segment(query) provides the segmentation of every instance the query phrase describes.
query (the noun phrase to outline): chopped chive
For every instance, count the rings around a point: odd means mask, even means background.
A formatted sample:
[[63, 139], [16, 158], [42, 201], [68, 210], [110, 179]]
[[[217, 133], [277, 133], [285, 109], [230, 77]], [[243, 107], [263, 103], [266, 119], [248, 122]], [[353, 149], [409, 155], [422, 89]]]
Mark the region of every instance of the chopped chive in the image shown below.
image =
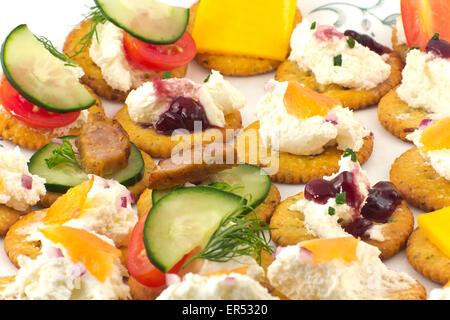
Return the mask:
[[328, 214], [331, 216], [335, 215], [335, 208], [331, 207], [328, 207]]
[[344, 192], [336, 194], [336, 204], [341, 205], [346, 203], [346, 192]]
[[353, 37], [349, 36], [347, 40], [347, 42], [350, 48], [354, 48], [355, 46], [355, 39], [354, 41]]
[[435, 33], [431, 39], [434, 40], [439, 40], [440, 33], [439, 35], [439, 33]]
[[344, 152], [343, 157], [346, 157], [351, 156], [351, 160], [354, 162], [358, 161], [357, 160], [357, 157], [355, 152], [350, 148], [347, 148]]
[[355, 39], [358, 43], [362, 44], [362, 39], [360, 34], [357, 34], [356, 37], [356, 39]]
[[206, 83], [209, 81], [211, 74], [209, 74], [204, 80], [203, 82]]
[[414, 50], [420, 50], [420, 47], [414, 46], [416, 47], [411, 47], [409, 50], [409, 51]]
[[334, 58], [334, 66], [342, 66], [342, 54], [340, 54], [336, 56]]
[[311, 25], [310, 30], [314, 30], [316, 27], [316, 22], [314, 21]]
[[171, 72], [169, 71], [164, 71], [163, 74], [163, 79], [170, 79], [171, 77]]

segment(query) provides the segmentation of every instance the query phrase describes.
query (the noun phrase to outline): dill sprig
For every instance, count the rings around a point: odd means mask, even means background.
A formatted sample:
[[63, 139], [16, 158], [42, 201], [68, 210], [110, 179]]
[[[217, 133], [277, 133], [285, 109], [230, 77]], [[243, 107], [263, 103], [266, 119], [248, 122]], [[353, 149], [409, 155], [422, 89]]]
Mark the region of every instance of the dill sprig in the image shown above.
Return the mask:
[[48, 168], [51, 169], [58, 165], [62, 163], [70, 163], [81, 169], [82, 168], [76, 157], [69, 139], [67, 138], [62, 138], [63, 144], [62, 142], [61, 146], [53, 150], [51, 157], [45, 160]]
[[203, 259], [218, 262], [227, 262], [238, 256], [248, 256], [255, 257], [258, 263], [261, 263], [261, 254], [263, 249], [273, 254], [273, 250], [270, 245], [271, 237], [271, 229], [265, 221], [242, 213], [248, 208], [244, 203], [243, 207], [223, 219], [216, 230], [210, 238], [205, 246], [201, 251], [186, 262], [183, 266], [184, 268], [196, 259]]
[[98, 40], [97, 26], [100, 24], [104, 24], [107, 20], [100, 10], [97, 6], [92, 6], [94, 7], [90, 7], [90, 12], [84, 16], [83, 21], [90, 20], [90, 28], [89, 32], [84, 35], [75, 45], [74, 50], [74, 54], [69, 57], [72, 58], [78, 55], [85, 50], [86, 50], [94, 37]]
[[45, 49], [49, 51], [52, 55], [61, 60], [64, 61], [66, 66], [74, 67], [78, 67], [76, 63], [72, 61], [70, 57], [63, 53], [58, 51], [50, 40], [45, 37], [41, 36], [41, 37], [36, 36], [36, 39], [43, 45]]

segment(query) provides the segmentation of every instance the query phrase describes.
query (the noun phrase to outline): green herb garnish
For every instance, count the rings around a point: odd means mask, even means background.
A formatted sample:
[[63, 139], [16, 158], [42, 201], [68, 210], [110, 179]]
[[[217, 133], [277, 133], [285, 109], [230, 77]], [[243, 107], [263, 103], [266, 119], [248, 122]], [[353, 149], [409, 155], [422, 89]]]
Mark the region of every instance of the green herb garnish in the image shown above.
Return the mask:
[[420, 50], [420, 47], [414, 46], [416, 47], [411, 47], [409, 50], [409, 51], [414, 50]]
[[90, 28], [89, 32], [84, 35], [76, 44], [74, 48], [74, 54], [69, 57], [72, 58], [78, 55], [86, 49], [88, 48], [92, 40], [95, 36], [98, 42], [97, 26], [100, 24], [104, 24], [107, 20], [96, 5], [90, 8], [91, 12], [85, 15], [85, 17], [83, 21], [90, 20]]
[[206, 83], [209, 81], [211, 74], [209, 74], [204, 80], [203, 82]]
[[360, 34], [357, 34], [356, 37], [356, 39], [355, 39], [358, 43], [362, 44], [362, 39]]
[[433, 37], [430, 39], [435, 40], [439, 40], [439, 38], [440, 34], [438, 33], [434, 33]]
[[338, 54], [340, 55], [335, 56], [333, 62], [334, 60], [334, 66], [342, 66], [342, 54]]
[[261, 254], [263, 249], [273, 254], [273, 250], [270, 245], [271, 237], [271, 229], [264, 220], [253, 218], [248, 215], [242, 215], [244, 209], [248, 208], [245, 204], [241, 209], [224, 218], [205, 246], [201, 251], [186, 262], [183, 266], [184, 268], [196, 259], [204, 259], [216, 262], [227, 262], [238, 256], [248, 256], [255, 257], [259, 264], [261, 261]]
[[346, 192], [344, 192], [336, 194], [336, 204], [341, 205], [346, 203]]
[[71, 58], [65, 54], [58, 51], [55, 47], [50, 40], [45, 37], [37, 37], [36, 35], [36, 39], [43, 45], [45, 49], [49, 51], [52, 55], [61, 60], [64, 61], [66, 66], [75, 67], [77, 67], [77, 64], [71, 60]]
[[354, 41], [353, 37], [349, 36], [347, 40], [347, 42], [350, 48], [354, 48], [355, 46], [355, 39]]
[[79, 168], [82, 169], [82, 168], [76, 157], [69, 139], [67, 138], [62, 138], [63, 142], [61, 146], [53, 150], [51, 157], [45, 160], [48, 168], [51, 169], [60, 164], [65, 163], [70, 163]]
[[332, 207], [328, 207], [328, 214], [331, 216], [335, 215], [336, 210], [334, 210], [336, 209]]
[[351, 156], [351, 160], [354, 162], [358, 161], [357, 160], [357, 157], [355, 152], [350, 148], [348, 148], [344, 151], [343, 156], [344, 157], [346, 157]]
[[316, 22], [314, 21], [311, 25], [310, 30], [314, 30], [316, 27]]
[[169, 71], [164, 71], [163, 74], [163, 79], [170, 79], [171, 77], [171, 72]]

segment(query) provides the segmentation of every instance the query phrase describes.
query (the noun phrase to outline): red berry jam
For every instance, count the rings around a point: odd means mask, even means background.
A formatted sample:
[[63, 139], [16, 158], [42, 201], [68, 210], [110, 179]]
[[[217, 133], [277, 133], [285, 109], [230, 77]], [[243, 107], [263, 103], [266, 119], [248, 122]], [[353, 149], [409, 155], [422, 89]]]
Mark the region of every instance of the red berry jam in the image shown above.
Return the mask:
[[390, 182], [386, 182], [382, 181], [377, 183], [369, 190], [369, 194], [366, 202], [363, 208], [362, 207], [361, 215], [365, 218], [375, 222], [382, 223], [386, 222], [391, 216], [402, 201], [402, 197], [395, 188], [395, 186]]
[[432, 52], [436, 55], [440, 57], [445, 59], [449, 59], [450, 57], [450, 43], [445, 40], [434, 39], [430, 39], [432, 40], [429, 40], [426, 46], [426, 52]]
[[363, 239], [367, 239], [368, 238], [367, 231], [373, 226], [372, 222], [362, 217], [358, 217], [344, 227], [344, 230], [355, 237], [359, 237]]
[[358, 32], [351, 30], [346, 30], [344, 33], [345, 36], [349, 36], [360, 43], [362, 45], [366, 47], [380, 55], [387, 54], [385, 53], [389, 53], [393, 50], [377, 42], [371, 37], [369, 35], [363, 34], [359, 34]]
[[160, 116], [160, 118], [156, 124], [155, 127], [158, 132], [165, 135], [170, 135], [177, 129], [184, 129], [193, 132], [195, 127], [195, 122], [198, 122], [198, 126], [203, 130], [207, 129], [210, 126], [206, 114], [202, 105], [194, 99], [180, 96], [173, 100], [168, 110]]

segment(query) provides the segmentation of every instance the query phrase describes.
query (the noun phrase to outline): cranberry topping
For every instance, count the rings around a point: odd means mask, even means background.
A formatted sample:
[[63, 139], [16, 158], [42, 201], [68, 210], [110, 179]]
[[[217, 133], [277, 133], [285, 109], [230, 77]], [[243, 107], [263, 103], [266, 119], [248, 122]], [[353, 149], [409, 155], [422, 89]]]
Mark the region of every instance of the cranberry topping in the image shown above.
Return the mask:
[[380, 55], [387, 54], [385, 53], [389, 53], [393, 50], [377, 42], [371, 37], [369, 35], [363, 34], [359, 34], [358, 32], [351, 30], [346, 30], [344, 33], [345, 36], [349, 36], [356, 40], [357, 41], [362, 45], [366, 47]]
[[194, 99], [180, 96], [174, 99], [167, 111], [161, 115], [155, 126], [158, 132], [166, 135], [170, 135], [177, 129], [185, 129], [193, 133], [195, 126], [195, 122], [201, 123], [201, 129], [203, 130], [209, 127], [209, 123], [206, 114], [202, 105]]
[[306, 184], [304, 192], [305, 198], [310, 201], [313, 201], [320, 204], [326, 204], [329, 199], [335, 197], [337, 191], [331, 182], [323, 179], [312, 179]]
[[445, 40], [434, 39], [430, 39], [432, 40], [429, 40], [426, 46], [426, 52], [432, 52], [436, 55], [443, 58], [447, 59], [450, 58], [450, 43]]
[[358, 217], [354, 219], [354, 220], [344, 227], [344, 230], [355, 237], [359, 237], [363, 239], [367, 239], [368, 237], [369, 236], [365, 233], [372, 227], [373, 223], [372, 222], [362, 217]]
[[366, 203], [362, 209], [361, 214], [364, 218], [377, 222], [382, 223], [386, 222], [391, 216], [401, 202], [402, 198], [395, 188], [395, 186], [390, 182], [381, 181], [377, 183], [369, 190], [369, 194]]

